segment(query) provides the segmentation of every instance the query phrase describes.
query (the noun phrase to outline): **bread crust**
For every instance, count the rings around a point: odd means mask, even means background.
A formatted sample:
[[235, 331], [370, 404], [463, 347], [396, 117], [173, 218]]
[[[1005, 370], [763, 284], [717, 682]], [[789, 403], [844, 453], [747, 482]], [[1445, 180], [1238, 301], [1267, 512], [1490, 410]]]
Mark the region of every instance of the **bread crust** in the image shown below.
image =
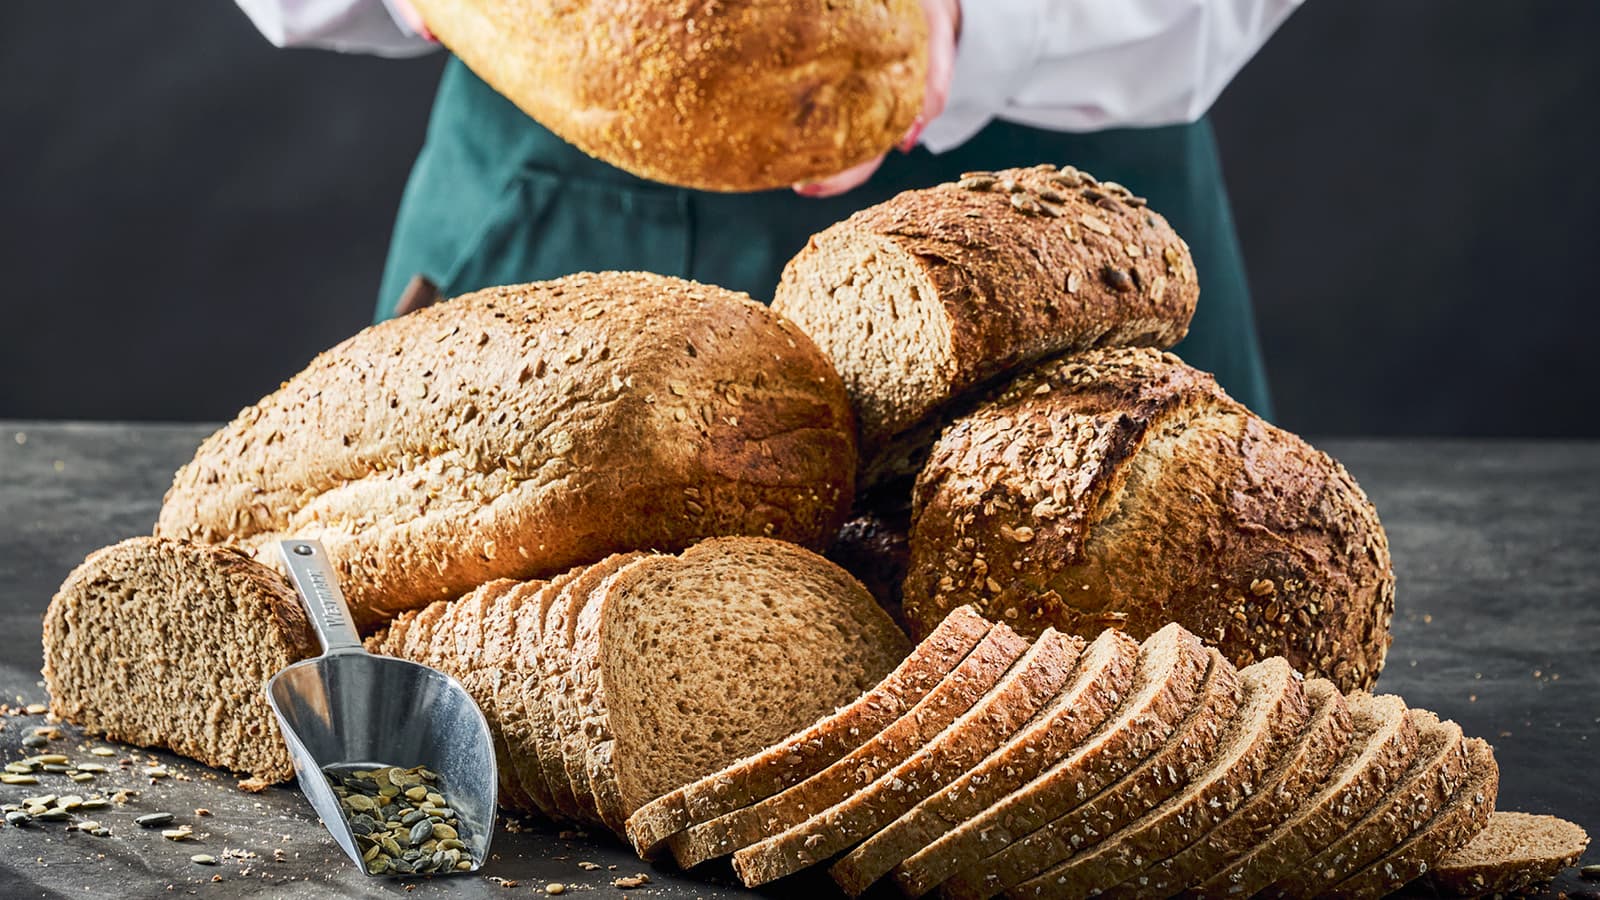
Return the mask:
[[[786, 267], [774, 298], [774, 308], [799, 323], [834, 361], [851, 392], [860, 416], [864, 486], [913, 474], [930, 435], [917, 430], [954, 398], [1024, 364], [1057, 353], [1103, 346], [1173, 346], [1185, 335], [1199, 292], [1189, 248], [1162, 217], [1121, 186], [1100, 182], [1077, 169], [1042, 166], [972, 174], [961, 181], [904, 193], [862, 211], [816, 235]], [[904, 273], [894, 290], [895, 302], [877, 308], [858, 289], [858, 268], [845, 263], [854, 257], [866, 263], [892, 259]], [[896, 318], [917, 316], [920, 323], [899, 342], [889, 335]], [[922, 388], [909, 393], [902, 382], [906, 370], [922, 373]], [[864, 354], [854, 345], [871, 342], [873, 353]]]
[[927, 25], [916, 0], [781, 0], [613, 0], [579, 3], [550, 0], [413, 0], [431, 31], [480, 77], [531, 116], [586, 153], [641, 177], [702, 190], [749, 191], [779, 188], [832, 175], [889, 150], [905, 134], [921, 107], [926, 68]]
[[358, 624], [369, 628], [403, 610], [464, 594], [491, 579], [544, 577], [616, 552], [636, 549], [679, 550], [706, 535], [767, 535], [819, 549], [833, 536], [850, 504], [854, 467], [853, 419], [841, 383], [822, 353], [795, 327], [740, 293], [663, 276], [638, 273], [584, 273], [549, 282], [484, 290], [370, 327], [316, 358], [309, 367], [205, 441], [174, 479], [157, 523], [157, 534], [264, 548], [283, 535], [320, 538], [327, 547]]
[[1087, 637], [1114, 626], [1140, 638], [1175, 620], [1220, 648], [1238, 666], [1282, 654], [1300, 672], [1327, 677], [1346, 690], [1363, 688], [1377, 679], [1390, 642], [1394, 581], [1386, 537], [1371, 504], [1342, 466], [1297, 438], [1262, 421], [1223, 393], [1212, 378], [1159, 351], [1138, 348], [1092, 351], [1043, 364], [992, 393], [991, 399], [944, 431], [916, 483], [904, 612], [918, 635], [954, 605], [968, 604], [1030, 632], [1049, 626]]

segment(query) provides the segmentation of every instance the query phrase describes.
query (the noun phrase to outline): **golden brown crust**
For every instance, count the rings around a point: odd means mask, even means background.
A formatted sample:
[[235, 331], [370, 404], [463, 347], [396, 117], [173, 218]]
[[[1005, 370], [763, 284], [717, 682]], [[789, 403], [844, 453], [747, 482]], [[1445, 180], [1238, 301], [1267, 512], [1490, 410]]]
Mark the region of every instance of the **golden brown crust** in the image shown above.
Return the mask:
[[[1060, 352], [1106, 346], [1172, 346], [1185, 336], [1199, 292], [1189, 248], [1163, 218], [1120, 185], [1099, 182], [1077, 169], [1044, 166], [971, 174], [959, 182], [908, 192], [864, 210], [817, 235], [786, 268], [773, 307], [798, 322], [829, 353], [851, 390], [861, 419], [863, 485], [911, 474], [932, 434], [916, 429], [950, 400], [1029, 361]], [[915, 283], [895, 288], [906, 299], [889, 309], [855, 312], [883, 319], [908, 315], [911, 296], [929, 297], [938, 310], [910, 341], [888, 337], [889, 321], [878, 321], [871, 354], [855, 356], [846, 345], [863, 341], [860, 333], [834, 323], [853, 312], [836, 308], [854, 271], [838, 261], [866, 244], [902, 258]], [[939, 364], [926, 389], [913, 397], [898, 382], [903, 366], [886, 364], [884, 354], [919, 354]]]
[[1282, 654], [1300, 671], [1328, 677], [1345, 690], [1367, 687], [1376, 679], [1388, 647], [1394, 581], [1385, 535], [1369, 502], [1343, 468], [1293, 435], [1268, 425], [1223, 393], [1212, 378], [1157, 350], [1095, 350], [1042, 365], [992, 394], [992, 399], [944, 431], [917, 483], [904, 609], [916, 635], [923, 633], [949, 609], [969, 602], [989, 615], [1033, 632], [1049, 626], [1087, 637], [1114, 626], [1142, 638], [1174, 620], [1219, 646], [1237, 666]]
[[921, 106], [926, 64], [927, 24], [916, 0], [760, 0], [612, 0], [578, 3], [549, 0], [413, 0], [432, 32], [477, 74], [524, 111], [588, 154], [645, 178], [705, 190], [754, 192], [829, 176], [886, 151], [907, 131]]
[[849, 504], [854, 469], [853, 422], [842, 384], [818, 349], [795, 327], [740, 293], [661, 276], [638, 273], [585, 273], [550, 282], [483, 290], [367, 329], [315, 359], [309, 367], [212, 436], [177, 475], [159, 517], [158, 534], [260, 547], [281, 536], [318, 537], [327, 545], [358, 623], [366, 627], [432, 600], [457, 596], [491, 579], [541, 577], [630, 548], [679, 549], [709, 535], [766, 535], [820, 548], [836, 530]]

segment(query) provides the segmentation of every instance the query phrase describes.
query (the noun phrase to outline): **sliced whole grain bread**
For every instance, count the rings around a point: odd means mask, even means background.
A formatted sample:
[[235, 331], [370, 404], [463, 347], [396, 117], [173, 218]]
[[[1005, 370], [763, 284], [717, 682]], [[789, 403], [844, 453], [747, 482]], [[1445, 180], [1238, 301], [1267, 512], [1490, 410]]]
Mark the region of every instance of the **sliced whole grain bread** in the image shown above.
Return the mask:
[[[1245, 698], [1238, 671], [1213, 648], [1206, 677], [1195, 703], [1164, 743], [1138, 766], [1060, 816], [964, 869], [941, 885], [940, 895], [951, 900], [975, 900], [1018, 889], [1019, 885], [1078, 852], [1097, 846], [1100, 840], [1142, 816], [1187, 784], [1216, 752]], [[1052, 894], [1047, 884], [1043, 893]]]
[[1164, 858], [1187, 844], [1195, 832], [1210, 829], [1254, 794], [1273, 763], [1300, 736], [1310, 716], [1298, 674], [1280, 657], [1249, 666], [1239, 673], [1246, 697], [1218, 749], [1180, 790], [1135, 822], [1100, 840], [1091, 850], [1075, 852], [1061, 863], [1022, 884], [1010, 893], [1025, 896], [1096, 896], [1143, 869], [1151, 860]]
[[969, 770], [1034, 717], [1069, 680], [1085, 645], [1081, 639], [1047, 629], [984, 697], [905, 760], [843, 800], [784, 831], [738, 851], [733, 858], [733, 868], [747, 888], [765, 884], [840, 853], [911, 809], [915, 804]]
[[1211, 657], [1195, 635], [1175, 625], [1160, 630], [1142, 644], [1133, 690], [1113, 716], [1104, 723], [1071, 754], [1022, 787], [991, 801], [984, 810], [898, 864], [893, 873], [896, 882], [908, 896], [921, 896], [964, 869], [1050, 822], [1133, 769], [1161, 746], [1196, 704]]
[[993, 626], [970, 607], [960, 607], [942, 622], [893, 672], [861, 697], [761, 753], [751, 756], [647, 804], [627, 818], [626, 836], [643, 858], [654, 856], [669, 836], [696, 824], [759, 801], [806, 779], [864, 743], [916, 704], [961, 662]]
[[1458, 724], [1440, 720], [1431, 712], [1413, 709], [1409, 713], [1419, 734], [1419, 747], [1409, 771], [1365, 815], [1315, 857], [1257, 894], [1262, 898], [1311, 898], [1361, 869], [1402, 842], [1447, 803], [1456, 788], [1468, 777], [1469, 756]]
[[1403, 700], [1393, 695], [1373, 695], [1357, 692], [1346, 697], [1357, 731], [1344, 756], [1311, 793], [1304, 796], [1295, 812], [1256, 844], [1254, 848], [1186, 893], [1199, 897], [1230, 898], [1248, 897], [1291, 872], [1333, 841], [1389, 791], [1390, 787], [1407, 772], [1420, 740]]
[[1487, 827], [1465, 845], [1444, 857], [1428, 872], [1427, 881], [1432, 888], [1448, 895], [1468, 896], [1511, 894], [1551, 880], [1562, 869], [1576, 864], [1589, 844], [1589, 838], [1584, 829], [1574, 823], [1553, 816], [1497, 811], [1489, 819]]
[[606, 590], [598, 633], [599, 673], [606, 700], [606, 725], [614, 745], [609, 751], [624, 820], [643, 804], [767, 747], [850, 702], [879, 682], [910, 653], [910, 642], [864, 588], [838, 566], [797, 545], [764, 538], [714, 538], [698, 543], [665, 566], [653, 558], [629, 567]]
[[1119, 631], [1105, 631], [1084, 650], [1069, 682], [1047, 707], [979, 764], [862, 842], [833, 866], [829, 873], [846, 893], [857, 897], [900, 862], [982, 811], [993, 801], [1026, 784], [1043, 770], [1065, 756], [1110, 716], [1130, 691], [1139, 654], [1139, 644]]
[[680, 866], [688, 867], [734, 852], [802, 822], [815, 813], [844, 800], [911, 755], [987, 695], [1031, 645], [1003, 623], [995, 626], [957, 667], [910, 710], [860, 747], [798, 784], [754, 804], [694, 826], [670, 838], [669, 845]]
[[549, 815], [549, 797], [534, 797], [514, 774], [513, 753], [506, 738], [507, 726], [499, 702], [500, 686], [513, 680], [515, 671], [508, 648], [515, 626], [514, 614], [526, 599], [536, 594], [546, 583], [542, 581], [523, 582], [501, 580], [484, 585], [479, 591], [493, 591], [493, 598], [482, 615], [481, 642], [471, 650], [472, 661], [458, 677], [485, 717], [494, 741], [499, 768], [500, 804], [514, 809], [533, 810]]
[[163, 747], [213, 766], [249, 774], [258, 782], [286, 781], [294, 775], [288, 753], [261, 688], [279, 669], [319, 652], [302, 604], [284, 577], [236, 550], [141, 536], [92, 553], [66, 579], [49, 604], [43, 622], [44, 677], [52, 714], [92, 732], [138, 746]]
[[1430, 871], [1437, 863], [1465, 845], [1486, 828], [1494, 812], [1499, 780], [1498, 767], [1489, 744], [1479, 738], [1471, 738], [1466, 741], [1470, 770], [1468, 777], [1457, 785], [1449, 801], [1423, 826], [1381, 857], [1336, 885], [1319, 893], [1329, 900], [1371, 900], [1386, 896]]
[[581, 575], [585, 568], [581, 566], [554, 577], [529, 598], [513, 621], [514, 629], [509, 642], [513, 673], [502, 687], [498, 697], [508, 745], [522, 749], [511, 758], [513, 772], [531, 795], [539, 791], [549, 798], [551, 818], [574, 819], [577, 814], [576, 803], [560, 774], [558, 762], [552, 758], [556, 732], [545, 691], [541, 648], [549, 608], [571, 582]]
[[1355, 731], [1343, 694], [1326, 679], [1309, 679], [1302, 688], [1310, 707], [1309, 722], [1261, 781], [1247, 800], [1208, 831], [1198, 828], [1183, 836], [1188, 845], [1117, 885], [1103, 889], [1098, 896], [1107, 900], [1135, 900], [1147, 897], [1168, 897], [1214, 874], [1251, 849], [1296, 810], [1308, 792], [1316, 790], [1344, 754]]

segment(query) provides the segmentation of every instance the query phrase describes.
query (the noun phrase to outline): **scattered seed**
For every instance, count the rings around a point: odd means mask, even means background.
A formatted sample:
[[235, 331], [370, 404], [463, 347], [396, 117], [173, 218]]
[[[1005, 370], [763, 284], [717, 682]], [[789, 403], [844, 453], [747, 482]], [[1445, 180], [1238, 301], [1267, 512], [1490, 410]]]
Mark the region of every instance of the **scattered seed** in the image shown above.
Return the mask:
[[40, 703], [32, 703], [25, 706], [25, 712], [29, 715], [41, 715], [47, 713], [47, 705]]
[[161, 836], [169, 840], [178, 841], [184, 840], [191, 837], [193, 833], [191, 826], [185, 825], [175, 829], [162, 830]]
[[19, 810], [7, 812], [5, 815], [5, 820], [7, 824], [13, 827], [22, 827], [31, 822], [32, 818], [28, 813]]
[[212, 812], [207, 808], [197, 808], [193, 811], [195, 816], [200, 817], [212, 816]]
[[116, 755], [116, 751], [111, 748], [102, 746], [92, 748], [88, 751], [91, 755], [102, 757], [110, 757]]
[[109, 807], [112, 802], [103, 797], [85, 799], [79, 808], [85, 810], [89, 810]]
[[24, 747], [31, 748], [38, 748], [48, 745], [48, 740], [40, 734], [31, 734], [24, 737], [21, 742]]
[[172, 822], [175, 818], [173, 814], [168, 812], [157, 812], [140, 816], [135, 819], [135, 823], [141, 827], [146, 828], [158, 827]]
[[68, 795], [58, 798], [57, 805], [63, 809], [72, 809], [80, 806], [83, 802], [83, 797], [76, 795]]
[[98, 821], [86, 820], [78, 822], [75, 826], [77, 830], [81, 831], [92, 832], [102, 827]]
[[14, 762], [5, 764], [4, 771], [11, 774], [30, 774], [33, 770], [33, 766], [27, 763], [21, 762]]
[[639, 887], [650, 883], [650, 878], [646, 875], [642, 873], [631, 876], [621, 877], [613, 880], [612, 886], [622, 889], [630, 889]]
[[70, 814], [67, 810], [59, 808], [53, 808], [33, 815], [34, 819], [40, 821], [64, 821], [70, 818]]
[[44, 754], [29, 757], [23, 761], [31, 765], [58, 764], [68, 763], [70, 759], [66, 756], [61, 754]]
[[164, 778], [169, 776], [170, 772], [165, 767], [157, 766], [146, 770], [144, 774], [152, 778]]
[[0, 784], [17, 785], [33, 785], [39, 783], [38, 779], [32, 775], [16, 774], [8, 773], [6, 774], [0, 774]]
[[92, 762], [82, 762], [77, 765], [77, 769], [81, 772], [98, 773], [103, 773], [108, 771], [107, 767], [103, 764]]
[[1580, 868], [1580, 876], [1585, 879], [1592, 880], [1600, 880], [1600, 865], [1587, 865]]
[[201, 865], [217, 865], [217, 861], [214, 856], [207, 854], [195, 854], [190, 857], [190, 862]]

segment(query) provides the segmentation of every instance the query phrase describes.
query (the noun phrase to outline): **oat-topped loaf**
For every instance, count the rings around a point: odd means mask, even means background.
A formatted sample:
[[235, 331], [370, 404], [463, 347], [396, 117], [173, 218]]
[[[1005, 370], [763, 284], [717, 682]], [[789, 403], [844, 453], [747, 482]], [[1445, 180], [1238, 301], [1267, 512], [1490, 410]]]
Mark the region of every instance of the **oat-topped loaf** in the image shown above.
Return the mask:
[[965, 392], [1026, 363], [1059, 352], [1106, 346], [1172, 346], [1185, 335], [1199, 291], [1188, 247], [1163, 218], [1125, 188], [1069, 167], [1042, 166], [972, 174], [958, 182], [901, 194], [821, 232], [785, 267], [773, 307], [797, 322], [829, 355], [845, 380], [860, 417], [864, 485], [911, 476], [938, 429], [938, 411]]
[[288, 753], [262, 690], [265, 681], [282, 668], [318, 653], [316, 640], [300, 602], [286, 578], [236, 550], [142, 536], [96, 551], [68, 576], [46, 611], [43, 630], [44, 676], [52, 713], [91, 732], [138, 746], [163, 747], [210, 765], [250, 775], [258, 784], [289, 780], [294, 775]]
[[1176, 621], [1220, 647], [1237, 666], [1282, 654], [1300, 672], [1323, 675], [1346, 690], [1367, 687], [1378, 677], [1389, 645], [1395, 586], [1386, 537], [1370, 502], [1342, 466], [1293, 435], [1263, 421], [1223, 392], [1212, 377], [1152, 348], [1094, 350], [1042, 364], [992, 392], [986, 401], [944, 431], [916, 482], [903, 613], [919, 634], [955, 606], [970, 604], [1025, 631], [1050, 626], [1086, 637], [1113, 626], [1140, 638]]
[[432, 31], [481, 78], [542, 124], [592, 156], [645, 178], [704, 190], [749, 191], [778, 188], [835, 174], [886, 151], [907, 131], [921, 106], [926, 67], [927, 27], [916, 0], [720, 0], [715, 4], [678, 0], [615, 0], [603, 3], [544, 0], [412, 0]]
[[827, 360], [798, 328], [740, 293], [643, 272], [585, 274], [542, 283], [484, 290], [370, 327], [317, 357], [309, 367], [210, 437], [174, 479], [156, 526], [160, 535], [259, 547], [286, 535], [320, 539], [327, 546], [358, 624], [371, 626], [402, 610], [460, 595], [496, 577], [541, 577], [627, 549], [678, 550], [703, 537], [728, 534], [768, 536], [821, 548], [832, 537], [848, 508], [854, 469], [853, 423], [843, 387]]

